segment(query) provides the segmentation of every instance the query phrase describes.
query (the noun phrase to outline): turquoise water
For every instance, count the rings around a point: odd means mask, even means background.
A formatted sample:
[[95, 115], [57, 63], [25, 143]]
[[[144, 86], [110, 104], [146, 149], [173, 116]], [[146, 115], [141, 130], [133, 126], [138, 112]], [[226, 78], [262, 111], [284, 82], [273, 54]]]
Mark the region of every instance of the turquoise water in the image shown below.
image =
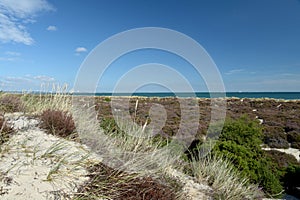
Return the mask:
[[[196, 96], [200, 98], [222, 97], [224, 97], [224, 94], [217, 93], [213, 93], [211, 94], [206, 92], [188, 93], [175, 93], [177, 94], [171, 93], [152, 93], [148, 92], [150, 93], [132, 93], [134, 94], [126, 93], [120, 93], [116, 94], [108, 93], [96, 93], [96, 96], [135, 96], [156, 97], [176, 97], [174, 96], [181, 97], [194, 97]], [[300, 92], [226, 92], [226, 97], [250, 98], [265, 98], [284, 99], [300, 99]]]

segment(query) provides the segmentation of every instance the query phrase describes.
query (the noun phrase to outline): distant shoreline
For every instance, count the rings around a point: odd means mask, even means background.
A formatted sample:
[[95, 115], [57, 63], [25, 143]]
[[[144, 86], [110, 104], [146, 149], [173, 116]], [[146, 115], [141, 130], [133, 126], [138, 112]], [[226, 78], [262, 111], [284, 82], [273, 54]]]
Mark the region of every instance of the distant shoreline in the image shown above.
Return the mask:
[[185, 92], [172, 93], [170, 92], [138, 92], [133, 94], [129, 93], [76, 93], [73, 95], [84, 96], [105, 96], [109, 97], [113, 96], [128, 97], [134, 96], [132, 97], [144, 97], [165, 98], [169, 97], [188, 98], [241, 98], [254, 98], [259, 99], [263, 98], [272, 99], [295, 100], [300, 100], [300, 92], [230, 92], [222, 93], [214, 92], [216, 93], [200, 92], [191, 93]]
[[[185, 92], [179, 92], [175, 93], [169, 92], [147, 92], [125, 93], [110, 93], [107, 92], [103, 93], [63, 93], [78, 96], [99, 96], [110, 97], [114, 96], [125, 97], [142, 97], [165, 98], [169, 97], [188, 98], [225, 98], [223, 97], [230, 98], [242, 98], [261, 99], [265, 98], [267, 99], [271, 99], [294, 100], [300, 100], [300, 92], [226, 92], [226, 94], [222, 93], [214, 92], [216, 93], [202, 92], [197, 92], [193, 93]], [[27, 93], [40, 94], [51, 94], [51, 92], [41, 92], [35, 91], [33, 92], [29, 92]], [[11, 93], [15, 93], [19, 94], [25, 92], [7, 91], [2, 91], [4, 92]], [[57, 92], [52, 92], [53, 95]]]

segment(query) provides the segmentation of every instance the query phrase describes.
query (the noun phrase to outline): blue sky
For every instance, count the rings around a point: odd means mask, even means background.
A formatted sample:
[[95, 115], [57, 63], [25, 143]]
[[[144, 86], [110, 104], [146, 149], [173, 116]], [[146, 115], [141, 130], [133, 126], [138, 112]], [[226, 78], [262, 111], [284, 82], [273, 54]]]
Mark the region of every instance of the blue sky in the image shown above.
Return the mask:
[[[72, 88], [78, 71], [82, 62], [97, 45], [113, 35], [133, 28], [152, 27], [162, 27], [178, 31], [192, 38], [204, 47], [216, 64], [221, 74], [227, 91], [300, 91], [300, 0], [213, 0], [154, 0], [150, 1], [118, 0], [21, 0], [0, 0], [0, 90], [40, 90], [42, 85], [50, 85], [54, 83], [66, 83]], [[190, 64], [181, 58], [168, 52], [148, 49], [130, 53], [121, 57], [113, 63], [102, 77], [97, 92], [111, 91], [121, 76], [137, 65], [148, 63], [160, 63], [172, 67], [185, 77], [197, 91], [205, 91], [206, 87], [201, 76], [197, 75]], [[144, 86], [144, 90], [153, 91], [159, 89], [155, 86]], [[137, 79], [142, 79], [146, 75], [141, 74]]]

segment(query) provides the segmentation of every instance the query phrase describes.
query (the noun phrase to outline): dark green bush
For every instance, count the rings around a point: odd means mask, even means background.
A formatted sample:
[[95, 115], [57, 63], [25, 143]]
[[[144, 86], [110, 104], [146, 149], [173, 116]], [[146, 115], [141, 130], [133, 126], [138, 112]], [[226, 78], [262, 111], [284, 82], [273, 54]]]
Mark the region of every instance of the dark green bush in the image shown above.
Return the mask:
[[227, 120], [225, 124], [221, 134], [212, 152], [216, 154], [221, 154], [231, 159], [234, 165], [237, 169], [241, 171], [242, 175], [248, 177], [253, 183], [257, 183], [262, 186], [264, 191], [270, 194], [274, 195], [280, 193], [283, 189], [283, 188], [279, 180], [280, 176], [273, 163], [269, 160], [267, 158], [264, 151], [261, 150], [262, 139], [263, 137], [262, 131], [262, 127], [255, 121], [244, 116], [234, 121], [232, 120]]
[[294, 131], [289, 132], [287, 134], [287, 138], [288, 142], [292, 143], [295, 142], [300, 142], [300, 132]]
[[291, 165], [286, 169], [286, 173], [284, 177], [285, 189], [286, 187], [287, 192], [299, 198], [300, 196], [300, 166], [298, 165]]
[[75, 125], [72, 116], [68, 113], [63, 111], [57, 110], [45, 110], [41, 115], [41, 120], [40, 127], [44, 129], [50, 134], [56, 135], [62, 137], [74, 137], [75, 129]]

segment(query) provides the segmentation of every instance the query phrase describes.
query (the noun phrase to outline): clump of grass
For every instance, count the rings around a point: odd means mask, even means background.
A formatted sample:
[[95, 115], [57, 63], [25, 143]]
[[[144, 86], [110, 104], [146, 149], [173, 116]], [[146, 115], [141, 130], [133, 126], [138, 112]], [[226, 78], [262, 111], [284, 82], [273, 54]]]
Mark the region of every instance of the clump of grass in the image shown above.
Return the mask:
[[24, 106], [25, 111], [30, 113], [39, 114], [46, 110], [56, 110], [69, 111], [71, 107], [72, 103], [72, 97], [70, 93], [69, 91], [68, 93], [68, 86], [66, 85], [61, 86], [59, 85], [53, 85], [52, 91], [56, 91], [54, 92], [42, 92], [39, 94], [28, 93], [24, 93], [21, 98], [22, 101]]
[[154, 199], [167, 200], [171, 200], [176, 199], [176, 192], [172, 188], [149, 177], [144, 177], [142, 178], [135, 174], [130, 174], [117, 170], [111, 168], [107, 166], [102, 163], [100, 163], [89, 167], [89, 174], [90, 180], [78, 190], [75, 199], [79, 199], [83, 200], [87, 199], [92, 200], [92, 199], [107, 198], [117, 200], [127, 199], [128, 200], [150, 200]]
[[4, 113], [10, 112], [19, 112], [24, 110], [24, 106], [20, 98], [20, 95], [14, 94], [5, 93], [0, 95], [0, 111]]
[[257, 185], [251, 184], [248, 178], [242, 177], [238, 171], [234, 167], [230, 160], [223, 156], [217, 155], [212, 155], [208, 154], [206, 157], [191, 161], [192, 171], [192, 176], [196, 177], [197, 181], [201, 182], [205, 181], [214, 189], [214, 193], [215, 198], [220, 199], [232, 200], [249, 199], [258, 199], [263, 197], [263, 192], [259, 189]]
[[12, 135], [14, 131], [13, 128], [8, 125], [6, 119], [2, 116], [0, 116], [0, 145], [1, 145], [9, 140], [10, 136]]
[[118, 126], [114, 132], [105, 132], [110, 139], [111, 144], [119, 150], [112, 152], [115, 159], [121, 158], [124, 161], [120, 167], [120, 169], [138, 172], [142, 176], [146, 175], [150, 175], [153, 177], [158, 177], [164, 174], [164, 171], [167, 167], [172, 166], [176, 163], [180, 162], [181, 158], [182, 146], [174, 141], [166, 144], [165, 138], [153, 137], [151, 130], [148, 130], [145, 125], [143, 126], [138, 126], [125, 121], [121, 119], [116, 118]]
[[40, 127], [46, 130], [47, 133], [66, 138], [67, 137], [71, 137], [71, 138], [75, 136], [75, 125], [73, 120], [72, 115], [65, 111], [57, 110], [52, 110], [48, 109], [43, 112], [40, 117], [41, 119]]

